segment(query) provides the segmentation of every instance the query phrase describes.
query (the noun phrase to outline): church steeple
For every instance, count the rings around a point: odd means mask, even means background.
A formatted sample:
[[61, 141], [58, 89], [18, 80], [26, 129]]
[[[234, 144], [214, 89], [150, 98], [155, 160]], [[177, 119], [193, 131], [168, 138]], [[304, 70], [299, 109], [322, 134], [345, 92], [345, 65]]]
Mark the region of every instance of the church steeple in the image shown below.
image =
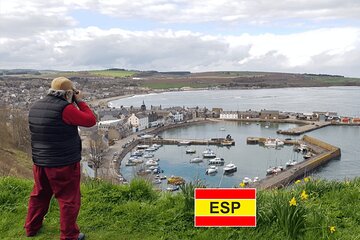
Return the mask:
[[141, 106], [141, 111], [146, 111], [146, 106], [144, 102], [144, 99], [143, 102]]

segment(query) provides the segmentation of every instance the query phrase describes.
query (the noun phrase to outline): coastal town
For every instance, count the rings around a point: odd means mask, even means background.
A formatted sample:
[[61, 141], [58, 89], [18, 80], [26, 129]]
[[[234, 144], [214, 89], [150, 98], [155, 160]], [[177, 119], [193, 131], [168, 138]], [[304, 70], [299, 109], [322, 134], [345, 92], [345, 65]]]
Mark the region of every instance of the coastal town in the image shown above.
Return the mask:
[[[150, 89], [131, 86], [124, 80], [123, 85], [116, 79], [77, 78], [73, 81], [86, 93], [85, 98], [97, 116], [97, 124], [90, 128], [79, 128], [83, 142], [83, 160], [89, 171], [85, 171], [87, 175], [112, 181], [117, 183], [128, 181], [122, 176], [120, 166], [123, 158], [141, 143], [145, 136], [155, 137], [160, 133], [168, 129], [209, 122], [230, 121], [236, 121], [248, 123], [255, 122], [265, 122], [265, 129], [270, 122], [285, 123], [293, 123], [301, 126], [293, 129], [280, 130], [276, 133], [287, 135], [298, 135], [330, 125], [360, 125], [360, 118], [353, 116], [342, 116], [335, 112], [326, 112], [316, 111], [308, 113], [263, 109], [255, 110], [251, 109], [240, 111], [228, 111], [218, 107], [209, 108], [196, 106], [190, 107], [178, 106], [164, 107], [160, 105], [156, 106], [149, 104], [144, 101], [138, 106], [115, 106], [112, 101], [125, 97], [154, 92]], [[45, 96], [51, 80], [20, 78], [10, 77], [11, 82], [8, 77], [0, 79], [1, 88], [0, 93], [4, 100], [2, 104], [13, 109], [22, 109], [25, 114], [32, 102]], [[236, 143], [230, 139], [208, 140], [193, 140], [191, 144], [206, 144], [232, 145]], [[183, 144], [187, 141], [168, 140], [167, 144]], [[165, 140], [158, 142], [163, 145]], [[249, 137], [248, 142], [254, 140]], [[176, 89], [182, 91], [187, 89]]]

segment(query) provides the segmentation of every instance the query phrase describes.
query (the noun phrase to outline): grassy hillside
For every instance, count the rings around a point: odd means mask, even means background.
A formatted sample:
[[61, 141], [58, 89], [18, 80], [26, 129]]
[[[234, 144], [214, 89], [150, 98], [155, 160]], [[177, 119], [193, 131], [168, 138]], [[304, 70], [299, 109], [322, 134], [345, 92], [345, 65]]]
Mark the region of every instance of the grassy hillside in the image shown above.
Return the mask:
[[25, 178], [31, 178], [32, 176], [32, 161], [30, 157], [25, 152], [9, 147], [0, 147], [0, 176], [15, 176]]
[[[128, 185], [118, 186], [98, 181], [88, 181], [82, 184], [82, 206], [78, 221], [82, 231], [87, 234], [88, 240], [115, 239], [143, 240], [148, 239], [182, 239], [215, 239], [258, 239], [359, 239], [360, 233], [360, 179], [349, 182], [328, 182], [312, 180], [295, 184], [294, 188], [276, 191], [262, 191], [257, 193], [257, 228], [193, 228], [193, 204], [192, 194], [193, 186], [187, 185], [182, 193], [176, 194], [160, 193], [153, 190], [151, 184], [137, 178]], [[25, 218], [28, 198], [32, 185], [32, 181], [13, 178], [0, 178], [0, 233], [1, 239], [26, 239], [22, 226]], [[53, 201], [43, 227], [35, 239], [59, 239], [59, 213], [56, 201]], [[297, 204], [290, 206], [290, 200], [294, 197]]]

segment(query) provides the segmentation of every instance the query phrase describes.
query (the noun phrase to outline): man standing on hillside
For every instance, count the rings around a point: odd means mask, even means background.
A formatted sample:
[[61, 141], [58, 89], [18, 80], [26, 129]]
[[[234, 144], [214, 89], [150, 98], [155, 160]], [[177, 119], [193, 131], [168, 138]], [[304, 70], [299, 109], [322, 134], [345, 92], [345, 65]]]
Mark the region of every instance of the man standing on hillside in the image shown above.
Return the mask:
[[89, 127], [96, 125], [96, 119], [93, 113], [86, 103], [82, 99], [82, 93], [74, 88], [73, 82], [64, 77], [60, 77], [53, 80], [47, 96], [40, 100], [34, 103], [29, 112], [29, 124], [31, 135], [32, 155], [33, 163], [34, 186], [30, 197], [27, 216], [25, 226], [27, 237], [35, 236], [41, 227], [45, 214], [47, 213], [52, 195], [58, 200], [60, 209], [60, 240], [79, 240], [85, 239], [85, 235], [80, 232], [76, 222], [80, 207], [80, 178], [81, 140], [78, 131], [78, 126]]

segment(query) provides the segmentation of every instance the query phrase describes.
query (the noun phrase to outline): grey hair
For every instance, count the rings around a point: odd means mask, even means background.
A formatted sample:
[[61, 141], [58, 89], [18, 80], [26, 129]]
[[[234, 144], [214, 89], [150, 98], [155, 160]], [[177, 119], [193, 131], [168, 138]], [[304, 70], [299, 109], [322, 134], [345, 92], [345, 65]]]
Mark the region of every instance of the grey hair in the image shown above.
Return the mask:
[[64, 90], [57, 90], [50, 88], [48, 91], [48, 95], [59, 97], [65, 97], [66, 91]]

